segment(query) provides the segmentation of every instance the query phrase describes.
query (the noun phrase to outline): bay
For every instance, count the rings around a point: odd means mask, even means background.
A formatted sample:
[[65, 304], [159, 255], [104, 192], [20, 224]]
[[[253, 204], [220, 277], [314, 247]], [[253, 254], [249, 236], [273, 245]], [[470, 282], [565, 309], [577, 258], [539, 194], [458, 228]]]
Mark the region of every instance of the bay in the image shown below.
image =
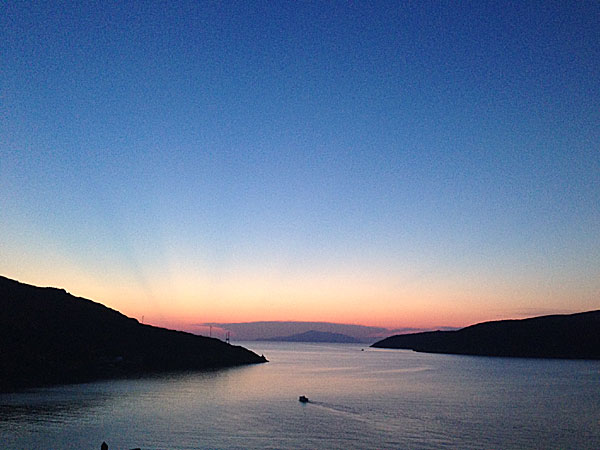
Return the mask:
[[[543, 448], [600, 449], [600, 361], [583, 361], [477, 357], [416, 353], [411, 351], [374, 349], [352, 344], [324, 344], [248, 342], [240, 344], [268, 357], [270, 363], [215, 371], [172, 374], [135, 379], [115, 380], [38, 389], [0, 395], [0, 447], [7, 450], [38, 449], [98, 449], [105, 440], [111, 450], [139, 447], [145, 450], [238, 449], [322, 449]], [[298, 401], [298, 395], [306, 395], [311, 401], [305, 405]]]

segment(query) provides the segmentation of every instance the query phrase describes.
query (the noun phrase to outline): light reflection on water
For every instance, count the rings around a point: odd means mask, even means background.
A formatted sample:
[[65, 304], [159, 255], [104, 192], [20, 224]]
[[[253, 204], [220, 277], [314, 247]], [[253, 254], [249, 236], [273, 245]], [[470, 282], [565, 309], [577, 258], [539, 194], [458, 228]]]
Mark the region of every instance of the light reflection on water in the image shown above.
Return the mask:
[[[64, 386], [0, 395], [0, 447], [7, 450], [45, 448], [76, 449], [97, 449], [104, 439], [113, 450], [134, 448], [183, 450], [209, 448], [491, 448], [600, 448], [600, 362], [491, 358], [420, 354], [406, 351], [364, 349], [359, 345], [278, 343], [257, 342], [244, 345], [268, 357], [271, 363], [210, 372], [192, 373]], [[306, 405], [298, 402], [298, 395], [307, 395], [312, 401]]]

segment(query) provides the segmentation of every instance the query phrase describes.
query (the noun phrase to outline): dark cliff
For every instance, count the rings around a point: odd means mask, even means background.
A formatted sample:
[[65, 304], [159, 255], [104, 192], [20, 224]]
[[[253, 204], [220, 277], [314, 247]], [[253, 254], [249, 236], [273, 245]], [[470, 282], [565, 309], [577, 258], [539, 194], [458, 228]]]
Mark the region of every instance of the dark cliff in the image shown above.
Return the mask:
[[230, 345], [219, 340], [142, 324], [118, 312], [93, 301], [72, 296], [62, 289], [36, 287], [22, 283], [0, 276], [0, 365], [0, 391], [26, 387], [62, 383], [78, 382], [111, 377], [165, 371], [206, 369], [265, 362], [265, 359], [244, 348]]
[[582, 359], [600, 359], [600, 310], [567, 315], [551, 315], [519, 320], [505, 320], [481, 323], [454, 331], [439, 331], [392, 336], [376, 343], [371, 347], [384, 348], [409, 349], [421, 352], [495, 356]]

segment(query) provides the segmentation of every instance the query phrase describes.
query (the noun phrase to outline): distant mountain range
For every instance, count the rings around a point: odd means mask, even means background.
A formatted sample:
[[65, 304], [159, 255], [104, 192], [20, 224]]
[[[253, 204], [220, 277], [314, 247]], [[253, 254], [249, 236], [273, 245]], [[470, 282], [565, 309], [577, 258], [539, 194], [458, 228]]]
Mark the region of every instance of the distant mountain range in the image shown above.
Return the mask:
[[261, 341], [271, 341], [294, 342], [310, 342], [333, 343], [361, 343], [358, 339], [350, 336], [338, 333], [325, 332], [312, 330], [306, 332], [287, 336], [257, 339]]
[[167, 371], [204, 369], [265, 362], [265, 359], [244, 348], [230, 345], [219, 340], [142, 324], [133, 319], [93, 301], [72, 296], [62, 289], [36, 287], [0, 276], [0, 391], [43, 385], [76, 382], [134, 374]]
[[213, 326], [213, 332], [223, 334], [228, 330], [236, 340], [249, 341], [277, 338], [313, 331], [341, 334], [349, 336], [363, 343], [372, 343], [395, 333], [387, 328], [349, 324], [343, 324], [327, 322], [274, 321], [260, 321], [258, 322], [232, 323], [203, 323], [195, 324], [196, 329], [202, 331], [202, 334], [208, 334], [208, 328]]
[[551, 315], [519, 320], [505, 320], [481, 323], [454, 331], [439, 331], [398, 335], [387, 338], [375, 343], [371, 347], [382, 348], [409, 349], [421, 352], [493, 356], [582, 359], [600, 359], [600, 310], [567, 315]]

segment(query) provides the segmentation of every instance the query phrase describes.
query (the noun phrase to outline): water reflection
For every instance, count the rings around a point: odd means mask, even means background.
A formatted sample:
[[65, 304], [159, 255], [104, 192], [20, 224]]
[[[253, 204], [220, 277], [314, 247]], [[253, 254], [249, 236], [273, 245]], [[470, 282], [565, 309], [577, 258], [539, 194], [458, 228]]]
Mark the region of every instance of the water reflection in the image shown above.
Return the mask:
[[246, 367], [239, 367], [197, 372], [184, 372], [157, 374], [134, 378], [101, 381], [95, 382], [30, 389], [20, 392], [0, 394], [0, 422], [34, 423], [38, 422], [59, 424], [75, 420], [79, 421], [91, 418], [98, 411], [123, 411], [131, 408], [132, 403], [161, 400], [164, 406], [165, 392], [169, 393], [168, 398], [175, 394], [177, 403], [184, 401], [188, 394], [197, 392], [200, 385], [203, 391], [210, 393], [215, 392], [227, 385], [227, 379], [237, 371], [246, 369]]
[[[52, 390], [42, 389], [35, 390], [14, 394], [6, 394], [0, 395], [0, 421], [57, 421], [64, 420], [100, 406], [111, 398], [105, 395], [92, 395], [66, 388], [53, 388]], [[81, 389], [86, 389], [82, 385]]]
[[[0, 433], [3, 450], [21, 450], [25, 448], [58, 448], [65, 450], [98, 447], [103, 440], [112, 448], [128, 448], [184, 450], [203, 448], [443, 448], [600, 448], [600, 433], [597, 420], [600, 415], [600, 362], [527, 360], [431, 355], [389, 350], [361, 350], [361, 346], [266, 343], [246, 343], [247, 347], [266, 355], [271, 363], [216, 371], [177, 374], [40, 389], [14, 394], [0, 395]], [[304, 405], [298, 402], [298, 395], [307, 395], [312, 402]]]

